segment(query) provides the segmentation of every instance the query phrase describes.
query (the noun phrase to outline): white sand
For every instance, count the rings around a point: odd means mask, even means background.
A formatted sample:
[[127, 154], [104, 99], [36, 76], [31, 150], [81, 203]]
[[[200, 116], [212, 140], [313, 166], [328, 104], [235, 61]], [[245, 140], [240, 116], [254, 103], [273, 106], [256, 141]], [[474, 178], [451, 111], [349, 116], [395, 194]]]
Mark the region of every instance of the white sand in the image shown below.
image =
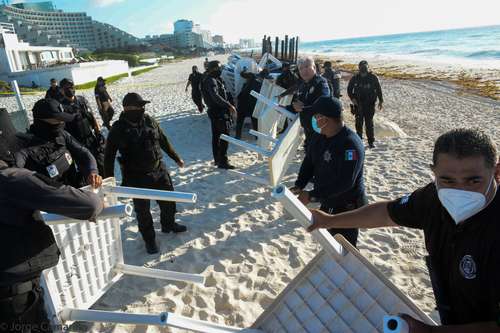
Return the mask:
[[[299, 225], [284, 214], [281, 206], [270, 197], [269, 189], [237, 178], [212, 166], [210, 126], [206, 114], [198, 114], [188, 95], [184, 93], [185, 83], [192, 64], [202, 65], [201, 59], [165, 66], [130, 80], [108, 86], [117, 110], [121, 109], [119, 101], [127, 91], [135, 91], [154, 102], [147, 110], [156, 116], [188, 167], [179, 170], [171, 160], [167, 161], [177, 190], [197, 193], [199, 200], [195, 205], [182, 204], [178, 206], [178, 220], [189, 228], [187, 233], [177, 235], [157, 233], [161, 254], [147, 255], [135, 221], [131, 218], [123, 221], [122, 228], [126, 263], [161, 269], [204, 274], [207, 279], [205, 286], [169, 282], [137, 277], [125, 277], [96, 304], [95, 309], [116, 310], [137, 313], [156, 313], [168, 311], [203, 320], [243, 327], [249, 327], [258, 316], [318, 251], [319, 247]], [[472, 96], [458, 96], [448, 87], [425, 82], [382, 80], [386, 103], [384, 110], [376, 115], [378, 133], [387, 135], [378, 140], [376, 149], [367, 151], [365, 176], [370, 202], [399, 197], [431, 181], [430, 163], [433, 142], [438, 135], [449, 129], [460, 126], [475, 126], [483, 129], [500, 145], [500, 104]], [[432, 313], [434, 302], [428, 274], [423, 259], [425, 249], [421, 232], [404, 228], [362, 231], [359, 246], [363, 254], [426, 312]], [[242, 172], [263, 173], [266, 167], [256, 154], [230, 147], [230, 159]], [[78, 323], [73, 328], [104, 332], [178, 332], [179, 330], [104, 324], [93, 325]], [[287, 185], [292, 185], [299, 167], [302, 154], [301, 150], [284, 178]], [[15, 107], [14, 98], [1, 98], [0, 106]], [[159, 211], [155, 204], [154, 211], [156, 226], [159, 231]], [[35, 101], [35, 97], [25, 97], [26, 104], [30, 109]], [[83, 93], [95, 105], [91, 90]], [[348, 115], [348, 121], [352, 127], [352, 117]]]

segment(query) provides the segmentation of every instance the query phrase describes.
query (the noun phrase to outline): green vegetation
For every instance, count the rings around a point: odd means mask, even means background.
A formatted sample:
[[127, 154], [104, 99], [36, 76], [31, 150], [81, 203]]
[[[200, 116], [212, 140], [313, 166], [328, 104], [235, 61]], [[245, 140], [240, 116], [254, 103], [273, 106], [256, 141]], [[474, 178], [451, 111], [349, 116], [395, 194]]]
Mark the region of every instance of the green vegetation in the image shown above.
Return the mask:
[[[125, 73], [105, 78], [106, 82], [106, 84], [110, 84], [112, 83], [128, 76], [128, 73]], [[75, 89], [79, 90], [90, 89], [95, 87], [96, 83], [96, 81], [92, 81], [83, 84], [77, 85], [76, 84]], [[150, 71], [159, 67], [160, 66], [156, 66], [154, 67], [146, 68], [137, 70], [131, 72], [132, 76], [136, 76]]]
[[134, 71], [131, 72], [132, 76], [135, 76], [148, 72], [157, 68], [161, 66], [155, 66], [153, 67], [147, 68]]
[[[0, 81], [0, 95], [5, 96], [15, 95], [14, 94], [14, 93], [9, 84], [10, 83], [8, 83], [4, 81]], [[19, 88], [22, 94], [27, 95], [35, 95], [45, 91], [44, 89], [40, 88], [21, 87]]]
[[[451, 75], [448, 73], [429, 73], [423, 72], [418, 74], [405, 72], [402, 68], [395, 66], [373, 68], [374, 72], [381, 77], [403, 80], [418, 80], [441, 81], [446, 81], [455, 84], [459, 87], [458, 92], [459, 94], [470, 93], [500, 101], [500, 83], [490, 79], [485, 79], [478, 75], [472, 76], [471, 74], [464, 72], [457, 74]], [[358, 65], [334, 60], [336, 63], [336, 68], [346, 72], [355, 73], [358, 69]], [[325, 61], [330, 59], [319, 59], [318, 62], [320, 65]]]

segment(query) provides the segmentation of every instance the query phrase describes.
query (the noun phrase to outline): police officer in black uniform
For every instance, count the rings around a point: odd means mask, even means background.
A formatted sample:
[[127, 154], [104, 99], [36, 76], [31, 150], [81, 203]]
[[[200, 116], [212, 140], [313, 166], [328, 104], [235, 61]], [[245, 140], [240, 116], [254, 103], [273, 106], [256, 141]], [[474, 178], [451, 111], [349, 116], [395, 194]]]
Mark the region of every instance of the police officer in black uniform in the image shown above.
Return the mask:
[[17, 148], [13, 127], [6, 112], [0, 118], [0, 251], [2, 255], [0, 259], [0, 332], [52, 332], [52, 328], [44, 308], [43, 291], [39, 284], [42, 271], [57, 264], [60, 253], [51, 230], [36, 212], [41, 211], [63, 215], [74, 219], [93, 220], [102, 210], [102, 202], [96, 194], [86, 192], [67, 186], [60, 186], [43, 175], [24, 169], [14, 167], [15, 160], [14, 155]]
[[314, 61], [311, 57], [300, 58], [298, 62], [299, 73], [302, 81], [300, 82], [292, 104], [286, 107], [290, 111], [299, 112], [300, 121], [305, 133], [305, 146], [307, 147], [308, 143], [313, 132], [311, 125], [312, 114], [309, 107], [321, 96], [330, 97], [330, 90], [327, 81], [316, 72], [316, 67]]
[[359, 72], [350, 79], [347, 90], [349, 98], [350, 98], [353, 104], [353, 112], [355, 116], [356, 124], [356, 131], [360, 138], [363, 138], [363, 123], [365, 124], [368, 143], [370, 148], [374, 148], [374, 144], [375, 140], [373, 118], [375, 113], [375, 105], [378, 98], [378, 107], [380, 111], [383, 107], [383, 96], [381, 87], [378, 79], [376, 75], [369, 71], [369, 67], [367, 61], [364, 60], [359, 63]]
[[111, 127], [111, 122], [113, 118], [115, 112], [112, 103], [112, 99], [107, 90], [106, 84], [106, 80], [101, 76], [96, 79], [96, 85], [94, 89], [94, 93], [99, 113], [103, 121], [103, 125], [109, 130]]
[[402, 226], [423, 230], [426, 248], [429, 255], [426, 259], [437, 306], [443, 326], [432, 328], [408, 316], [404, 316], [410, 327], [410, 333], [419, 332], [500, 332], [500, 192], [494, 176], [500, 176], [500, 164], [497, 164], [497, 150], [489, 137], [479, 130], [469, 129], [456, 129], [441, 135], [437, 140], [434, 147], [432, 171], [435, 177], [434, 181], [410, 194], [396, 200], [375, 203], [354, 211], [332, 216], [318, 211], [313, 211], [313, 224], [308, 230], [327, 227], [346, 228], [369, 228], [395, 226]]
[[297, 83], [298, 79], [295, 75], [291, 70], [290, 65], [291, 64], [287, 62], [283, 62], [282, 65], [282, 71], [276, 80], [276, 84], [285, 89], [288, 89], [294, 87]]
[[104, 152], [105, 140], [100, 132], [100, 128], [87, 100], [82, 96], [76, 96], [73, 81], [65, 78], [60, 83], [62, 95], [64, 96], [61, 102], [66, 113], [73, 114], [75, 115], [74, 120], [67, 123], [65, 129], [78, 141], [92, 153], [97, 162], [98, 169], [100, 174], [103, 174], [104, 170]]
[[257, 100], [251, 94], [252, 91], [260, 92], [262, 84], [261, 82], [257, 80], [256, 75], [253, 73], [244, 71], [240, 73], [241, 77], [242, 77], [246, 80], [240, 92], [237, 97], [237, 110], [236, 133], [236, 138], [241, 139], [243, 125], [246, 117], [251, 117], [252, 127], [256, 132], [258, 129], [258, 120], [252, 116]]
[[331, 61], [325, 61], [323, 67], [325, 72], [321, 75], [328, 81], [330, 88], [332, 97], [341, 98], [340, 87], [341, 74], [339, 71], [335, 70], [332, 69], [332, 65]]
[[65, 123], [73, 120], [75, 115], [66, 113], [59, 102], [53, 99], [43, 99], [36, 102], [33, 109], [33, 116], [34, 120], [28, 132], [24, 134], [17, 134], [23, 147], [16, 154], [16, 167], [25, 168], [42, 174], [54, 181], [78, 187], [90, 184], [94, 187], [99, 187], [103, 181], [98, 172], [96, 162], [92, 154], [69, 134], [64, 129]]
[[[124, 111], [113, 125], [108, 137], [105, 154], [105, 177], [112, 177], [114, 173], [114, 164], [116, 153], [120, 152], [119, 160], [122, 172], [122, 186], [137, 187], [173, 191], [174, 189], [170, 176], [163, 161], [162, 149], [180, 167], [184, 167], [184, 162], [175, 151], [157, 122], [145, 112], [145, 105], [151, 102], [143, 100], [141, 96], [136, 93], [128, 93], [123, 100]], [[150, 200], [134, 199], [133, 201], [140, 232], [145, 242], [147, 252], [151, 254], [158, 252], [158, 247], [156, 243], [152, 217], [150, 211]], [[162, 233], [172, 232], [177, 233], [187, 231], [186, 227], [175, 222], [176, 202], [157, 201], [161, 211], [160, 220]]]
[[185, 91], [187, 92], [189, 86], [191, 86], [191, 93], [192, 99], [195, 104], [198, 108], [199, 112], [202, 113], [204, 108], [203, 101], [202, 102], [201, 83], [203, 78], [203, 74], [198, 71], [198, 67], [196, 66], [192, 66], [192, 72], [189, 76], [188, 81], [186, 85]]
[[53, 77], [50, 81], [50, 86], [48, 90], [46, 92], [45, 98], [51, 98], [60, 101], [62, 100], [63, 96], [58, 85], [58, 81], [54, 78]]
[[212, 149], [215, 164], [220, 168], [227, 169], [235, 169], [229, 162], [227, 156], [228, 143], [224, 140], [220, 140], [220, 136], [223, 134], [229, 135], [231, 124], [231, 113], [235, 114], [237, 109], [229, 102], [229, 98], [221, 78], [222, 69], [219, 61], [209, 61], [207, 69], [207, 73], [202, 83], [202, 92], [204, 101], [208, 108], [207, 112], [211, 122], [212, 132]]
[[[292, 191], [299, 195], [299, 199], [305, 204], [312, 202], [320, 202], [322, 211], [332, 214], [336, 214], [358, 208], [367, 204], [363, 175], [364, 161], [364, 148], [359, 136], [344, 124], [342, 114], [342, 104], [339, 99], [328, 97], [320, 97], [311, 108], [313, 128], [314, 132], [306, 149], [306, 154], [301, 166], [298, 178]], [[358, 229], [339, 229], [333, 228], [328, 231], [333, 235], [340, 233], [352, 244], [356, 246], [358, 234]], [[314, 178], [314, 189], [310, 191], [303, 191], [306, 185]]]

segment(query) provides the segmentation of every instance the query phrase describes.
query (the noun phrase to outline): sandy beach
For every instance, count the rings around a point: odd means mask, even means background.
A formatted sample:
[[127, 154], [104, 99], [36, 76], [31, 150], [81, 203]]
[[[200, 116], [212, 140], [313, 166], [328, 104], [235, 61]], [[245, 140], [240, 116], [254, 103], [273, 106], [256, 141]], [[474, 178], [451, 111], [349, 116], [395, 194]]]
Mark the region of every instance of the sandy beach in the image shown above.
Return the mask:
[[[249, 327], [280, 292], [321, 249], [299, 225], [283, 212], [282, 206], [271, 198], [269, 188], [236, 177], [213, 166], [211, 148], [210, 124], [206, 114], [199, 114], [184, 88], [193, 64], [202, 67], [203, 59], [195, 59], [166, 65], [137, 77], [124, 79], [108, 87], [116, 111], [122, 111], [121, 100], [127, 92], [133, 91], [152, 101], [146, 110], [158, 120], [177, 151], [187, 164], [181, 169], [165, 156], [176, 190], [197, 193], [197, 204], [178, 204], [178, 222], [188, 226], [188, 232], [178, 235], [159, 233], [159, 208], [153, 204], [160, 254], [147, 256], [134, 217], [122, 220], [122, 234], [125, 262], [133, 265], [206, 275], [205, 286], [135, 277], [125, 277], [95, 305], [95, 309], [141, 313], [158, 313], [166, 311], [198, 319], [239, 327]], [[458, 94], [452, 85], [422, 80], [381, 79], [385, 102], [384, 109], [375, 115], [377, 143], [375, 149], [366, 151], [365, 178], [369, 202], [400, 197], [433, 180], [429, 166], [434, 140], [444, 132], [455, 127], [477, 127], [483, 129], [500, 146], [500, 102], [468, 94]], [[362, 253], [387, 277], [427, 313], [432, 314], [435, 305], [427, 270], [423, 259], [426, 254], [422, 232], [405, 228], [382, 229], [361, 231], [359, 246]], [[241, 171], [256, 174], [265, 174], [266, 166], [257, 154], [230, 145], [230, 161]], [[76, 323], [71, 329], [100, 332], [181, 332], [174, 329], [140, 326]], [[304, 153], [300, 149], [283, 180], [290, 187], [295, 180]], [[353, 127], [353, 119], [348, 110], [348, 102], [345, 91], [347, 82], [343, 81], [342, 91], [348, 126]], [[0, 98], [0, 106], [13, 110], [16, 106], [14, 97]], [[96, 110], [93, 90], [80, 91]], [[29, 111], [40, 96], [23, 96]], [[436, 68], [436, 73], [446, 69]], [[226, 56], [219, 56], [224, 63]]]

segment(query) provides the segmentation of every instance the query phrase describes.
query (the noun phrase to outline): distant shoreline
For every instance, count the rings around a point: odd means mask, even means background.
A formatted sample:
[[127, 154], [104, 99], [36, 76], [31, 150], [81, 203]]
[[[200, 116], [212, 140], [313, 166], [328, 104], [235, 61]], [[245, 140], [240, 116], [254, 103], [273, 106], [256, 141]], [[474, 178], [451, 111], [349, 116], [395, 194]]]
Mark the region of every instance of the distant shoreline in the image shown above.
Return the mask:
[[454, 87], [458, 93], [466, 93], [489, 98], [496, 101], [500, 101], [500, 69], [483, 67], [471, 67], [458, 64], [447, 64], [438, 62], [385, 59], [382, 56], [378, 57], [358, 57], [354, 55], [338, 57], [311, 53], [300, 53], [301, 56], [310, 55], [318, 61], [321, 65], [324, 61], [331, 61], [334, 68], [348, 73], [352, 73], [356, 72], [359, 61], [364, 60], [368, 61], [373, 72], [382, 77], [404, 80], [422, 80], [442, 82], [447, 83]]

